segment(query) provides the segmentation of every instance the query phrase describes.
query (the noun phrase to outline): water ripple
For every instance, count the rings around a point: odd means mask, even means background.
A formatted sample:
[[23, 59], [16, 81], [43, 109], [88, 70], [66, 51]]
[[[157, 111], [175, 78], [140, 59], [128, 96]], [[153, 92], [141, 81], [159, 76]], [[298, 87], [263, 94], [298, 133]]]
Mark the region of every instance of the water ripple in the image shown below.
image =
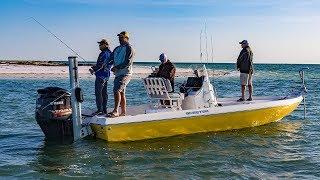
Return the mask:
[[[36, 89], [48, 86], [58, 86], [68, 89], [68, 79], [1, 79], [0, 104], [0, 155], [0, 177], [5, 178], [42, 178], [46, 179], [75, 177], [86, 178], [91, 177], [109, 179], [129, 178], [176, 179], [228, 178], [233, 179], [247, 179], [251, 178], [264, 179], [292, 178], [315, 179], [319, 178], [320, 156], [320, 139], [319, 106], [320, 98], [318, 77], [320, 69], [318, 65], [310, 65], [310, 71], [306, 74], [308, 87], [307, 106], [307, 118], [303, 120], [303, 107], [301, 106], [294, 112], [281, 121], [258, 127], [223, 132], [198, 134], [134, 142], [116, 143], [108, 143], [102, 140], [88, 138], [70, 145], [63, 145], [46, 142], [42, 133], [34, 119], [34, 111], [36, 95]], [[299, 85], [300, 81], [297, 72], [303, 65], [257, 65], [254, 77], [255, 95], [282, 95], [286, 94]], [[218, 90], [219, 97], [239, 96], [239, 89], [234, 86], [238, 84], [238, 72], [234, 71], [234, 66], [230, 64], [216, 64], [215, 69], [231, 72], [225, 76], [211, 78]], [[130, 82], [128, 89], [128, 102], [131, 106], [148, 100], [140, 81], [142, 80], [137, 79]], [[84, 108], [95, 108], [94, 97], [93, 79], [82, 79], [81, 84], [84, 90], [86, 102]], [[185, 80], [178, 78], [176, 82], [181, 83]], [[182, 69], [188, 65], [180, 65]], [[108, 92], [112, 92], [111, 85]]]

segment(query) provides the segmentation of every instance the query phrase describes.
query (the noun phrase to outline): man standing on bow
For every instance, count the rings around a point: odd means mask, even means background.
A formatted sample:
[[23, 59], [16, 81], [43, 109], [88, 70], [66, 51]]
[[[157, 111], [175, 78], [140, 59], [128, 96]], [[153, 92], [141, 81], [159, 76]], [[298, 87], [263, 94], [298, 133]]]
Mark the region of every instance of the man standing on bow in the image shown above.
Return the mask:
[[108, 98], [107, 91], [107, 83], [110, 76], [110, 71], [112, 64], [110, 61], [110, 58], [111, 52], [109, 48], [109, 45], [106, 39], [102, 39], [102, 40], [98, 42], [100, 51], [101, 51], [99, 55], [97, 60], [96, 65], [92, 66], [89, 70], [91, 74], [95, 74], [96, 78], [95, 83], [95, 91], [96, 101], [97, 111], [92, 115], [97, 115], [106, 114], [107, 112], [107, 102]]
[[[125, 94], [126, 88], [131, 78], [132, 74], [132, 70], [134, 51], [132, 47], [129, 43], [129, 33], [125, 31], [123, 31], [116, 36], [118, 36], [120, 45], [115, 48], [111, 56], [111, 60], [113, 61], [113, 68], [111, 69], [115, 75], [113, 93], [114, 91], [114, 110], [107, 115], [110, 117], [125, 116], [126, 114], [126, 98]], [[121, 113], [119, 113], [119, 106], [121, 106]]]
[[252, 101], [253, 86], [252, 84], [253, 64], [253, 54], [250, 47], [249, 48], [249, 44], [247, 40], [244, 40], [238, 43], [241, 44], [242, 49], [237, 60], [237, 70], [241, 71], [240, 72], [241, 92], [242, 96], [241, 97], [238, 101], [244, 101], [245, 99], [245, 94], [246, 86], [248, 86], [249, 92], [249, 99], [248, 97], [247, 101]]

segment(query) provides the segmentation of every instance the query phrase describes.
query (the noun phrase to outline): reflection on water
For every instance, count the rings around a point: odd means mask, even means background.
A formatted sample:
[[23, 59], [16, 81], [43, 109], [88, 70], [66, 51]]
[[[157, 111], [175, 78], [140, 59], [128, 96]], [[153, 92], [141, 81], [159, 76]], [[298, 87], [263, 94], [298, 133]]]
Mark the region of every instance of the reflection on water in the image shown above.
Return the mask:
[[[256, 163], [262, 158], [266, 160], [272, 158], [280, 159], [282, 161], [293, 161], [302, 157], [293, 157], [287, 152], [286, 145], [278, 142], [280, 138], [290, 139], [290, 144], [301, 139], [299, 132], [302, 125], [301, 122], [279, 122], [255, 128], [250, 128], [239, 130], [211, 133], [188, 135], [131, 142], [111, 143], [102, 140], [91, 138], [69, 145], [63, 145], [44, 142], [38, 150], [36, 158], [31, 164], [35, 171], [49, 175], [58, 175], [78, 177], [86, 177], [97, 173], [111, 177], [135, 176], [138, 177], [156, 177], [161, 174], [171, 177], [175, 177], [181, 170], [190, 168], [196, 171], [200, 169], [207, 169], [207, 176], [214, 169], [221, 171], [227, 174], [231, 172], [239, 175], [243, 175], [241, 163], [246, 163], [248, 155], [250, 158], [251, 164], [248, 168]], [[181, 176], [187, 176], [187, 174]]]

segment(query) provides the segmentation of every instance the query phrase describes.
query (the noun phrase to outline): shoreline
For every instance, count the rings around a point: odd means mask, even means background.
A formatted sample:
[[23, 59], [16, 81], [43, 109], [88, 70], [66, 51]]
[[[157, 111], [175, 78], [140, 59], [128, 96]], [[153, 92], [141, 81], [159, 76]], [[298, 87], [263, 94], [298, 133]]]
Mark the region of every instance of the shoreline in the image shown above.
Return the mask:
[[[68, 61], [51, 61], [33, 60], [24, 60], [26, 61], [20, 60], [0, 60], [0, 65], [20, 65], [37, 66], [68, 66]], [[95, 63], [96, 62], [90, 61], [85, 62], [81, 61], [78, 61], [78, 65], [81, 66], [85, 66], [94, 65]]]
[[[5, 64], [0, 64], [0, 78], [4, 79], [17, 78], [29, 78], [33, 79], [50, 78], [69, 78], [69, 70], [68, 66], [60, 65], [51, 65], [47, 66], [44, 64], [40, 65], [28, 64], [11, 64], [7, 63]], [[133, 72], [132, 78], [138, 79], [147, 77], [152, 72], [151, 67], [137, 65], [133, 65]], [[176, 73], [176, 78], [191, 76], [193, 75], [193, 70], [190, 68], [177, 68]], [[90, 74], [89, 71], [90, 66], [79, 66], [79, 70], [78, 70], [80, 78], [95, 78], [95, 76]], [[209, 76], [222, 76], [230, 74], [230, 72], [226, 71], [219, 70], [215, 70], [214, 72], [208, 70]], [[113, 78], [113, 73], [110, 77]]]

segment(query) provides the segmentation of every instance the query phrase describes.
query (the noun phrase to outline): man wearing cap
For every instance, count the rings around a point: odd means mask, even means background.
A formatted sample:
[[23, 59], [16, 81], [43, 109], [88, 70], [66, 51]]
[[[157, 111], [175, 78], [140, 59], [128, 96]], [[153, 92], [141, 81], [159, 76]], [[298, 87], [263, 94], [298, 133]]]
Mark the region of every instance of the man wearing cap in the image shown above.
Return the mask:
[[241, 44], [242, 49], [238, 57], [237, 62], [237, 68], [240, 72], [241, 91], [242, 95], [240, 99], [237, 101], [244, 101], [245, 99], [245, 94], [246, 86], [248, 86], [249, 92], [249, 99], [248, 97], [247, 101], [252, 101], [252, 97], [253, 89], [252, 83], [253, 65], [253, 54], [250, 47], [249, 48], [249, 44], [247, 40], [244, 40], [238, 43]]
[[160, 64], [159, 69], [156, 75], [158, 77], [162, 77], [169, 80], [172, 88], [172, 91], [170, 92], [174, 92], [174, 80], [176, 69], [173, 63], [167, 58], [166, 54], [162, 53], [161, 55], [160, 53], [159, 59], [161, 63], [161, 66]]
[[[116, 47], [111, 55], [111, 59], [113, 62], [113, 66], [112, 70], [115, 76], [114, 83], [114, 87], [113, 89], [115, 102], [114, 103], [114, 109], [111, 113], [107, 113], [109, 117], [126, 116], [126, 98], [125, 93], [126, 87], [129, 82], [131, 78], [132, 72], [132, 67], [133, 61], [134, 51], [132, 47], [129, 43], [129, 33], [125, 31], [123, 31], [116, 36], [118, 36], [120, 45]], [[119, 113], [119, 106], [121, 106], [121, 113]]]
[[110, 62], [110, 58], [111, 52], [109, 48], [109, 45], [106, 39], [102, 39], [102, 40], [98, 42], [100, 51], [101, 51], [98, 57], [96, 64], [89, 69], [89, 70], [91, 74], [95, 74], [96, 78], [95, 83], [95, 91], [96, 101], [97, 111], [92, 115], [97, 115], [106, 114], [107, 112], [107, 102], [108, 98], [107, 91], [107, 83], [110, 76], [110, 71], [112, 64], [112, 62]]

